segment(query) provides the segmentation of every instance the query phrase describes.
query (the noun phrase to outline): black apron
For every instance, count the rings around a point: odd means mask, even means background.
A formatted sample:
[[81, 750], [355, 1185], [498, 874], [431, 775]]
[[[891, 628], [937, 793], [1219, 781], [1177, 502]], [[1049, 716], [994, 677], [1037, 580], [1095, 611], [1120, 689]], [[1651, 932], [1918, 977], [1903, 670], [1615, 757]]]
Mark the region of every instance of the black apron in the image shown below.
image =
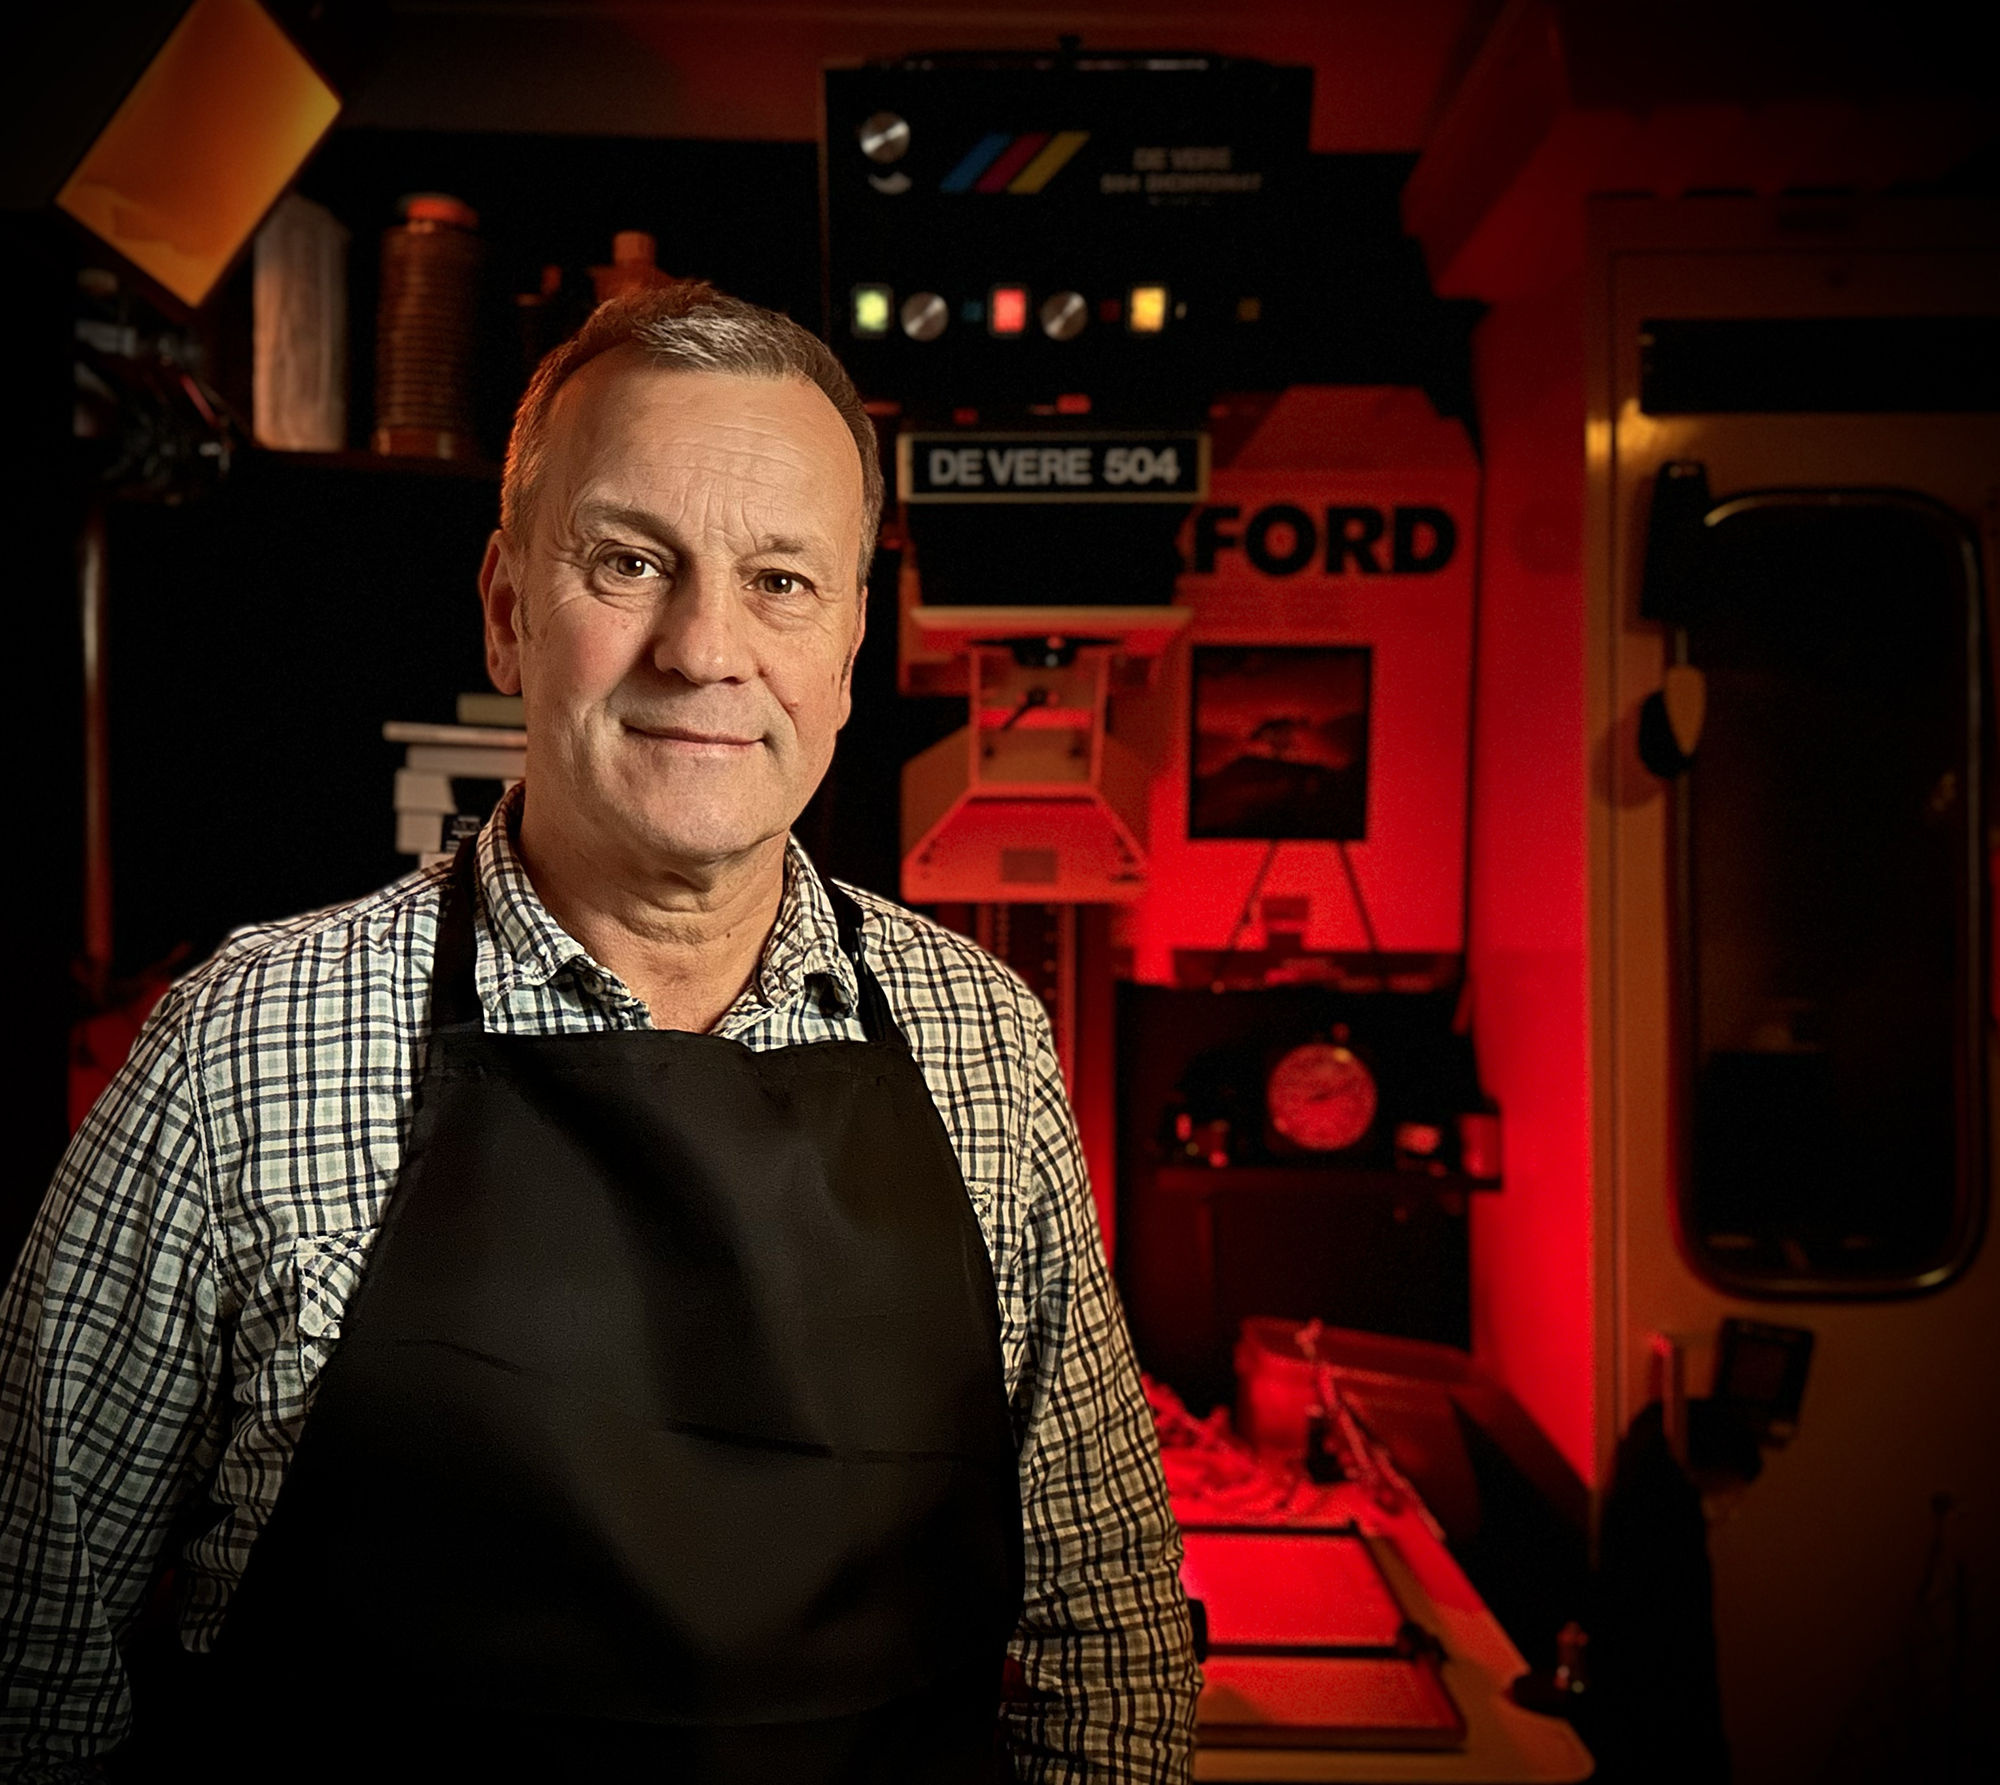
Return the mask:
[[950, 1140], [862, 951], [858, 910], [829, 884], [868, 1039], [758, 1051], [716, 1036], [646, 1030], [535, 1038], [485, 1033], [474, 983], [474, 867], [470, 843], [459, 854], [441, 913], [429, 1051], [401, 1175], [292, 1462], [218, 1638], [219, 1715], [246, 1773], [270, 1774], [277, 1739], [289, 1777], [636, 1777], [709, 1781], [987, 1781], [997, 1776], [995, 1734], [1005, 1648], [1021, 1612], [1023, 1543], [992, 1268]]

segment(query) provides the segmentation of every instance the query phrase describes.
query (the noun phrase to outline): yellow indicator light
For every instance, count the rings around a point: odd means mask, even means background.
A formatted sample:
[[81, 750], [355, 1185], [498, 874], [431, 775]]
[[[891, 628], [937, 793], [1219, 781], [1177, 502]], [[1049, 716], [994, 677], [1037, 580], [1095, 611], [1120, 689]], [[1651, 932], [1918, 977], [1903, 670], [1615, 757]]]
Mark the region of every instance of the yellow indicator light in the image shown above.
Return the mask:
[[1158, 333], [1164, 329], [1168, 311], [1168, 292], [1165, 286], [1150, 285], [1131, 287], [1127, 305], [1127, 324], [1132, 333]]
[[856, 285], [851, 293], [851, 330], [856, 337], [880, 337], [886, 335], [890, 326], [892, 310], [892, 292], [890, 287], [882, 285]]

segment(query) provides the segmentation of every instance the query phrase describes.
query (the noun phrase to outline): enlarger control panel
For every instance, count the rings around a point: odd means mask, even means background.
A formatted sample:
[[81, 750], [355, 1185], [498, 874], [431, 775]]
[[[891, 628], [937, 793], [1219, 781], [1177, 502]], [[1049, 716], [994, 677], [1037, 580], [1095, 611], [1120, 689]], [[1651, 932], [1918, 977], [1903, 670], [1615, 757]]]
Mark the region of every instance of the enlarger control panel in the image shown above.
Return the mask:
[[865, 392], [899, 399], [911, 413], [944, 421], [961, 409], [1058, 412], [1087, 395], [1096, 411], [1161, 422], [1199, 419], [1210, 390], [1250, 381], [1269, 269], [1283, 257], [1283, 220], [1305, 161], [1312, 72], [1205, 54], [1065, 50], [1041, 54], [934, 55], [828, 73], [824, 174], [829, 236], [829, 332]]

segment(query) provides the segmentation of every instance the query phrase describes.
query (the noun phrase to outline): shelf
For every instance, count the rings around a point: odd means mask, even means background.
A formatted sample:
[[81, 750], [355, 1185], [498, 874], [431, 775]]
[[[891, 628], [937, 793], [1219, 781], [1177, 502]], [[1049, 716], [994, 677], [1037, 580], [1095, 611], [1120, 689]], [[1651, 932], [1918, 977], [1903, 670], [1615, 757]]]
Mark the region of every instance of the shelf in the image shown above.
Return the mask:
[[1283, 986], [1320, 986], [1343, 993], [1427, 994], [1455, 985], [1462, 973], [1462, 957], [1454, 953], [1387, 951], [1375, 956], [1360, 950], [1232, 950], [1177, 948], [1172, 951], [1176, 986], [1185, 991], [1237, 992]]
[[1502, 1188], [1499, 1182], [1476, 1180], [1452, 1171], [1437, 1175], [1411, 1171], [1330, 1164], [1236, 1166], [1168, 1165], [1152, 1166], [1149, 1175], [1154, 1190], [1173, 1195], [1210, 1196], [1218, 1192], [1251, 1195], [1282, 1191], [1321, 1190], [1337, 1193], [1396, 1191], [1406, 1193], [1493, 1193]]

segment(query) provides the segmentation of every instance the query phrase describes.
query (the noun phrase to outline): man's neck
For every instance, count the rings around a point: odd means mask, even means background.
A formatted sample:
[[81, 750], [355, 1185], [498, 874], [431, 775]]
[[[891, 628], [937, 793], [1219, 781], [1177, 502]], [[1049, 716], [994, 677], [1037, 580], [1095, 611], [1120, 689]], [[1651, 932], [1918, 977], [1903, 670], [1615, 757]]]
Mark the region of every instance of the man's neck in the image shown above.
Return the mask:
[[531, 802], [521, 819], [517, 846], [537, 896], [559, 925], [646, 1004], [654, 1027], [703, 1033], [713, 1028], [753, 977], [778, 914], [784, 883], [786, 838], [776, 837], [729, 863], [685, 870], [600, 860], [537, 827]]

